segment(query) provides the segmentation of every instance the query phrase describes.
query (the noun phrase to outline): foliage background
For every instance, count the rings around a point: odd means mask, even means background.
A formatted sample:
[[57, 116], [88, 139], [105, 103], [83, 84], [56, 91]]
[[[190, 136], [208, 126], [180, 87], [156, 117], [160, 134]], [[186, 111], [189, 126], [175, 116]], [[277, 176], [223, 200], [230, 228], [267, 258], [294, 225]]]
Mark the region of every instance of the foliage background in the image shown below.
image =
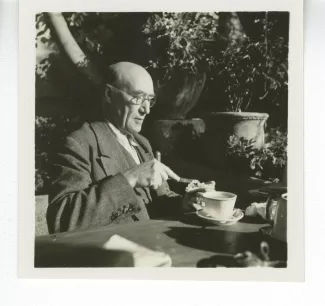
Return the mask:
[[[269, 126], [286, 130], [287, 124], [288, 40], [289, 14], [285, 12], [267, 12], [267, 22], [265, 12], [249, 12], [185, 13], [180, 17], [179, 13], [73, 13], [63, 13], [73, 36], [87, 56], [96, 66], [101, 74], [105, 76], [105, 70], [110, 64], [120, 61], [131, 61], [146, 67], [152, 75], [157, 88], [168, 81], [168, 75], [175, 69], [186, 69], [194, 71], [201, 68], [209, 75], [198, 105], [188, 114], [189, 118], [198, 116], [204, 111], [244, 110], [270, 113]], [[36, 119], [35, 123], [36, 165], [36, 194], [47, 193], [47, 187], [50, 177], [47, 161], [58, 142], [67, 133], [82, 123], [95, 107], [97, 93], [85, 77], [77, 71], [59, 45], [46, 13], [36, 14], [36, 48], [37, 64], [35, 68], [36, 80]], [[184, 45], [175, 44], [176, 38], [186, 46], [190, 41], [191, 47], [184, 57]]]
[[227, 158], [228, 170], [236, 173], [240, 172], [252, 177], [257, 177], [275, 183], [279, 182], [283, 176], [283, 172], [287, 163], [287, 132], [276, 129], [270, 129], [266, 137], [265, 143], [264, 147], [258, 149], [253, 147], [254, 141], [240, 138], [233, 135], [229, 137], [227, 150], [226, 154]]

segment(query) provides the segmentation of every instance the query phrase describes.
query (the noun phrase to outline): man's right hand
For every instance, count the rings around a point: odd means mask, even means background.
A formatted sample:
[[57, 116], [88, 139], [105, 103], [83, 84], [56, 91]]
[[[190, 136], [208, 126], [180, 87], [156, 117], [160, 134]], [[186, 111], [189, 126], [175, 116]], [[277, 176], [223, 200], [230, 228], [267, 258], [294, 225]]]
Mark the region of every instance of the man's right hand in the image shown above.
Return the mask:
[[206, 192], [207, 190], [203, 188], [199, 190], [197, 190], [194, 192], [186, 192], [183, 198], [182, 203], [182, 207], [185, 212], [193, 211], [198, 210], [203, 208], [199, 205], [198, 201], [198, 197], [197, 193], [200, 192]]
[[165, 181], [169, 178], [179, 181], [180, 177], [176, 174], [168, 167], [155, 159], [148, 161], [143, 163], [123, 173], [124, 177], [125, 176], [132, 188], [137, 187], [151, 187], [156, 189]]

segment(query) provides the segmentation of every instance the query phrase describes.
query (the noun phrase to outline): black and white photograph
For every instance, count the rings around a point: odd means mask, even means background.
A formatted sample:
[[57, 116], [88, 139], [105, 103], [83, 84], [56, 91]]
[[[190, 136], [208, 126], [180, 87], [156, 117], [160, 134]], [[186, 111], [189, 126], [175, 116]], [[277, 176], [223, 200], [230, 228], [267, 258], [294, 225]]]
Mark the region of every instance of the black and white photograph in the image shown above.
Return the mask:
[[293, 138], [288, 122], [293, 113], [289, 104], [292, 88], [289, 70], [297, 63], [290, 60], [292, 34], [290, 30], [292, 17], [290, 10], [218, 10], [217, 4], [214, 11], [81, 11], [39, 11], [34, 14], [34, 59], [30, 59], [34, 69], [30, 74], [34, 84], [34, 191], [34, 223], [29, 227], [33, 234], [33, 268], [43, 270], [47, 268], [166, 268], [209, 268], [217, 273], [257, 268], [266, 279], [271, 270], [285, 272], [290, 266], [291, 231], [288, 218], [291, 194], [290, 185], [288, 144]]

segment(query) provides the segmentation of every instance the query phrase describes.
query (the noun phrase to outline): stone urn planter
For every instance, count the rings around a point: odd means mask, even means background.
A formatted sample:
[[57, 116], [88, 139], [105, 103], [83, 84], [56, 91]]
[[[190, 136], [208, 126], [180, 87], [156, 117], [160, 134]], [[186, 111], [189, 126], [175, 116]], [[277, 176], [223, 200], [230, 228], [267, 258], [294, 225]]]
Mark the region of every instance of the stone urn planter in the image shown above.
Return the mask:
[[254, 139], [255, 143], [254, 144], [255, 148], [260, 148], [264, 145], [265, 129], [266, 122], [269, 116], [268, 114], [264, 113], [240, 112], [217, 112], [207, 114], [201, 117], [205, 124], [205, 133], [201, 138], [200, 147], [202, 160], [205, 164], [218, 170], [226, 169], [227, 166], [226, 161], [226, 156], [227, 142], [230, 136], [234, 135], [240, 138], [244, 138], [248, 140]]
[[165, 160], [169, 158], [177, 158], [183, 160], [192, 160], [196, 158], [197, 153], [198, 141], [205, 131], [205, 124], [202, 119], [196, 118], [192, 119], [159, 120], [158, 120], [153, 123], [150, 141], [154, 149], [160, 151], [162, 156]]

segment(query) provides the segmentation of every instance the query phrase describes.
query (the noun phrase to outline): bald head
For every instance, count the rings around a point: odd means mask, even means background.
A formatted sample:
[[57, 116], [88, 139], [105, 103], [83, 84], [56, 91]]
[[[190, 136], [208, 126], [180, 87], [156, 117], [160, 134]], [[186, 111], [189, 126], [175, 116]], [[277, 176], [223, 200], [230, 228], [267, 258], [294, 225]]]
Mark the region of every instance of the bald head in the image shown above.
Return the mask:
[[150, 104], [148, 101], [138, 105], [136, 105], [131, 101], [135, 98], [140, 97], [144, 97], [146, 98], [154, 95], [154, 91], [153, 82], [149, 73], [142, 67], [136, 64], [128, 62], [120, 62], [110, 66], [106, 77], [105, 100], [104, 106], [108, 106], [107, 111], [104, 110], [106, 117], [121, 130], [128, 132], [140, 132], [144, 118], [150, 111]]
[[107, 82], [119, 88], [128, 92], [137, 94], [141, 92], [149, 95], [154, 94], [153, 84], [152, 79], [150, 75], [142, 66], [129, 62], [119, 62], [108, 67]]

